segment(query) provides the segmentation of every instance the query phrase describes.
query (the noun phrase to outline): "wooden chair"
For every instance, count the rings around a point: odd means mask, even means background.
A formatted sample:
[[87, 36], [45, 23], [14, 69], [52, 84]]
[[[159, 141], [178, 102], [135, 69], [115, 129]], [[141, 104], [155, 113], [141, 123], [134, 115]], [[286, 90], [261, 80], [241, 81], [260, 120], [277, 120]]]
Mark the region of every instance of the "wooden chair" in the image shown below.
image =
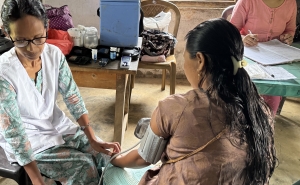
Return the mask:
[[281, 101], [280, 102], [279, 106], [276, 113], [278, 115], [280, 115], [281, 112], [285, 101], [286, 99], [286, 97], [282, 97]]
[[223, 10], [222, 15], [221, 13], [221, 17], [227, 20], [231, 18], [228, 16], [231, 16], [233, 10], [235, 5], [231, 5], [229, 6]]
[[[171, 32], [169, 27], [169, 33], [173, 34], [173, 36], [177, 37], [178, 30], [181, 17], [180, 11], [176, 5], [168, 1], [162, 0], [145, 0], [141, 2], [141, 7], [144, 13], [145, 18], [146, 17], [153, 17], [155, 16], [162, 11], [166, 12], [171, 11], [172, 15], [172, 17], [175, 17], [174, 23], [174, 28]], [[170, 74], [170, 94], [174, 94], [175, 92], [176, 80], [176, 59], [174, 53], [174, 48], [170, 50], [170, 55], [166, 58], [166, 62], [159, 63], [155, 63], [145, 62], [140, 61], [139, 64], [138, 68], [151, 69], [162, 69], [162, 81], [161, 90], [165, 90], [166, 69], [167, 70], [168, 70]]]

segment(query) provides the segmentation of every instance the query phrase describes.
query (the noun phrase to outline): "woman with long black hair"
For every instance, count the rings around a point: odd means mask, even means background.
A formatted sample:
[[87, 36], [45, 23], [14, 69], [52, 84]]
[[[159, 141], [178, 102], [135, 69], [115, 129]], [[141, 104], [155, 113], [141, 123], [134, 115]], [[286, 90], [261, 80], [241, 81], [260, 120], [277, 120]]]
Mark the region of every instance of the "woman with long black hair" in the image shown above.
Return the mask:
[[[187, 93], [183, 94], [172, 95], [160, 101], [151, 118], [150, 127], [155, 135], [169, 139], [161, 159], [163, 164], [158, 174], [154, 176], [146, 172], [139, 184], [190, 184], [213, 185], [221, 184], [250, 185], [268, 184], [270, 178], [274, 170], [276, 163], [273, 122], [270, 110], [258, 93], [256, 88], [244, 68], [246, 64], [243, 60], [243, 43], [239, 31], [229, 22], [223, 19], [213, 19], [201, 23], [188, 33], [186, 37], [186, 49], [184, 55], [184, 69], [186, 76], [192, 87]], [[143, 167], [150, 164], [140, 156], [140, 150], [134, 150], [125, 155], [116, 157], [112, 162], [115, 166], [124, 167]]]

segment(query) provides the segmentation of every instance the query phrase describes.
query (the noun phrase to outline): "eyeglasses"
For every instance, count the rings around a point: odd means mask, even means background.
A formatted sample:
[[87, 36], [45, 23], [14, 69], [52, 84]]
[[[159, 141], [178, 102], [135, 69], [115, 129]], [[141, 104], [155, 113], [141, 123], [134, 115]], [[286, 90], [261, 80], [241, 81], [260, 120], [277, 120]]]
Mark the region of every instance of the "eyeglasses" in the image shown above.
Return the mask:
[[25, 47], [31, 42], [36, 45], [41, 45], [45, 43], [47, 39], [48, 35], [46, 31], [46, 36], [44, 37], [40, 37], [29, 40], [17, 40], [15, 41], [9, 36], [11, 40], [17, 48], [18, 47]]

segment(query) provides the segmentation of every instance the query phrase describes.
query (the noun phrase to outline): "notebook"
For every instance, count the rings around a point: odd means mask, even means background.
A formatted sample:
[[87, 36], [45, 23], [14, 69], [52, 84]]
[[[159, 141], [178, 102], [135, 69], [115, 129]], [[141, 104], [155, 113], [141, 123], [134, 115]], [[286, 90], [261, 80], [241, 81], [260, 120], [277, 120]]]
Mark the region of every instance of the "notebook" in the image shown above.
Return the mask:
[[273, 65], [293, 62], [300, 61], [300, 49], [287, 45], [283, 43], [276, 39], [266, 42], [259, 42], [257, 46], [246, 47], [245, 45], [244, 50], [244, 56], [254, 61], [263, 65]]

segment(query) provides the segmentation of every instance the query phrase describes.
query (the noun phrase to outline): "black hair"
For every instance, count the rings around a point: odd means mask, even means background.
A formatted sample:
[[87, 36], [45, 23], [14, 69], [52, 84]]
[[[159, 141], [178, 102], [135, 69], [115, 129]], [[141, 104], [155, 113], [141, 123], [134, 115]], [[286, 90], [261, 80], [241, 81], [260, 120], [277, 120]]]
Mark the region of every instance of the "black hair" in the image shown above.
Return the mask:
[[[233, 57], [238, 61], [243, 59], [244, 48], [240, 33], [237, 28], [225, 19], [218, 18], [209, 20], [202, 23], [197, 26], [186, 35], [186, 50], [192, 59], [196, 58], [197, 52], [201, 52], [206, 60], [204, 68], [205, 72], [204, 79], [209, 76], [212, 85], [209, 91], [215, 92], [222, 101], [221, 105], [226, 113], [226, 123], [231, 131], [238, 131], [240, 140], [247, 142], [248, 146], [247, 155], [247, 163], [245, 184], [254, 185], [264, 184], [269, 181], [269, 177], [273, 174], [277, 159], [274, 144], [274, 132], [272, 127], [273, 123], [269, 108], [259, 94], [254, 84], [244, 68], [239, 68], [236, 74], [233, 74], [234, 67], [231, 57]], [[203, 81], [202, 79], [199, 84], [199, 89]]]
[[30, 15], [35, 17], [39, 19], [44, 23], [44, 27], [47, 28], [48, 24], [48, 21], [46, 11], [41, 1], [39, 0], [5, 0], [2, 7], [1, 12], [1, 17], [5, 31], [9, 34], [10, 34], [10, 23], [11, 23], [27, 15]]

